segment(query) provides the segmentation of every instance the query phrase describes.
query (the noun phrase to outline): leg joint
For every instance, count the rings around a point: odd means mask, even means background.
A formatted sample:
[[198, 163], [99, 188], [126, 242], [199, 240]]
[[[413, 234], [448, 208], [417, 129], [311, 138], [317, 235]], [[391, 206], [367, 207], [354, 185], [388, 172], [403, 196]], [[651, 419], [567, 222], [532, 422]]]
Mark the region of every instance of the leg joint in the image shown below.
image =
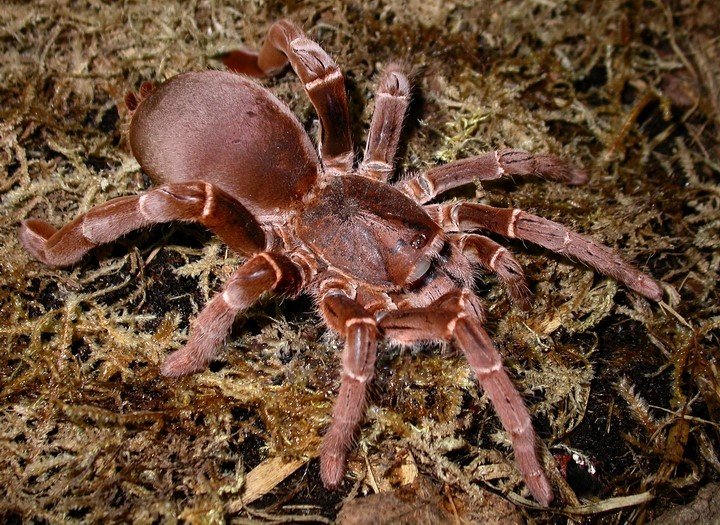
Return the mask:
[[330, 71], [326, 74], [315, 79], [305, 83], [305, 89], [310, 93], [326, 85], [343, 79], [343, 74], [337, 69], [335, 69]]
[[206, 219], [212, 215], [214, 211], [215, 199], [214, 193], [214, 189], [213, 185], [209, 183], [205, 183], [205, 201], [202, 212], [201, 218]]
[[345, 321], [345, 326], [346, 330], [350, 329], [353, 325], [354, 326], [358, 324], [363, 324], [368, 325], [374, 328], [377, 326], [376, 320], [372, 317], [353, 317], [355, 318], [350, 318]]
[[522, 210], [518, 209], [513, 209], [512, 214], [508, 223], [506, 235], [511, 238], [516, 238], [516, 233], [515, 226], [519, 216]]

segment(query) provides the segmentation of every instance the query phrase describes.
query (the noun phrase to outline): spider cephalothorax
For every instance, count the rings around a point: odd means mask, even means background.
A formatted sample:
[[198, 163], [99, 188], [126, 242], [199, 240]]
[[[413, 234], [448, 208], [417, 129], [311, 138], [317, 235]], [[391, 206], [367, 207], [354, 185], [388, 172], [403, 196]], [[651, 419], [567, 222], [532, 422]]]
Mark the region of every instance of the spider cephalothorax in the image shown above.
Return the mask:
[[[453, 341], [462, 350], [513, 442], [517, 464], [534, 498], [547, 506], [554, 495], [535, 452], [535, 436], [528, 411], [505, 371], [499, 353], [484, 330], [481, 303], [471, 289], [476, 266], [497, 274], [519, 306], [527, 307], [529, 294], [520, 265], [507, 250], [477, 230], [530, 241], [581, 261], [617, 279], [644, 296], [658, 301], [663, 293], [655, 281], [621, 259], [614, 251], [553, 222], [516, 209], [501, 209], [474, 203], [426, 204], [444, 191], [468, 183], [515, 175], [535, 175], [572, 184], [585, 182], [586, 174], [552, 155], [538, 155], [516, 150], [500, 150], [430, 169], [424, 173], [390, 184], [403, 119], [409, 100], [409, 83], [401, 65], [389, 65], [381, 78], [363, 161], [354, 167], [344, 80], [335, 62], [289, 20], [273, 24], [261, 52], [235, 51], [224, 56], [225, 63], [237, 73], [210, 71], [178, 75], [156, 88], [144, 84], [138, 95], [130, 94], [125, 98], [132, 115], [128, 137], [133, 154], [158, 187], [142, 195], [118, 198], [92, 209], [58, 231], [48, 223], [35, 219], [23, 222], [19, 236], [29, 252], [46, 264], [61, 266], [76, 263], [87, 251], [135, 229], [172, 220], [197, 221], [216, 233], [230, 248], [248, 258], [198, 316], [185, 347], [170, 355], [160, 369], [165, 376], [180, 376], [200, 370], [218, 353], [237, 315], [265, 292], [312, 294], [327, 325], [345, 339], [340, 391], [321, 451], [321, 474], [325, 486], [335, 487], [342, 481], [347, 453], [364, 410], [367, 385], [373, 376], [377, 340], [382, 337], [407, 345], [419, 341]], [[289, 62], [299, 77], [321, 119], [320, 157], [297, 119], [281, 101], [245, 75], [260, 76], [279, 73]]]

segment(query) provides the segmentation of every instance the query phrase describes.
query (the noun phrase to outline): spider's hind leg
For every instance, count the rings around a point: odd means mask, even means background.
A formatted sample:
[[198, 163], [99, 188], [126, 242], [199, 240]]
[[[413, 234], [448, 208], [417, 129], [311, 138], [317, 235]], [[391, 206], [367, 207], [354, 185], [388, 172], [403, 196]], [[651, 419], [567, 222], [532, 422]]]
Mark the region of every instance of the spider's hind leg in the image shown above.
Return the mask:
[[348, 106], [343, 75], [334, 60], [315, 42], [309, 39], [300, 27], [288, 20], [281, 20], [271, 25], [266, 39], [260, 51], [241, 50], [228, 52], [220, 57], [224, 64], [231, 70], [256, 77], [276, 75], [280, 73], [289, 63], [302, 82], [321, 122], [320, 148], [324, 165], [330, 169], [347, 172], [352, 168], [353, 158], [353, 148], [349, 122]]

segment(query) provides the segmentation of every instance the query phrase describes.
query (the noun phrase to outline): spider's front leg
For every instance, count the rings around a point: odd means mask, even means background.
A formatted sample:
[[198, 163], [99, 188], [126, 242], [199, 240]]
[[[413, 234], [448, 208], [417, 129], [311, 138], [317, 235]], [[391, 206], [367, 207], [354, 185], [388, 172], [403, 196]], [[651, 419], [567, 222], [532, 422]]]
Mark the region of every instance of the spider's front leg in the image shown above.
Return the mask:
[[76, 262], [91, 249], [101, 244], [110, 242], [134, 230], [155, 224], [178, 220], [199, 222], [217, 234], [231, 249], [241, 254], [257, 253], [265, 248], [265, 234], [253, 215], [238, 201], [222, 190], [208, 183], [200, 182], [188, 182], [164, 185], [139, 196], [130, 196], [117, 198], [95, 207], [58, 230], [45, 221], [30, 218], [21, 224], [19, 236], [27, 251], [43, 263], [53, 266], [67, 266]]
[[661, 301], [663, 293], [662, 289], [652, 277], [640, 271], [620, 257], [614, 250], [596, 242], [590, 238], [569, 230], [560, 224], [526, 212], [519, 209], [499, 208], [474, 203], [460, 202], [461, 203], [424, 207], [446, 231], [462, 231], [481, 229], [509, 237], [530, 241], [557, 253], [572, 257], [623, 283], [636, 292], [655, 301]]
[[220, 293], [215, 296], [204, 308], [195, 320], [189, 339], [184, 347], [174, 352], [166, 358], [161, 368], [161, 373], [166, 376], [174, 377], [186, 375], [202, 370], [216, 356], [229, 332], [238, 313], [248, 308], [264, 293], [271, 290], [280, 293], [296, 293], [302, 286], [302, 272], [287, 256], [266, 252], [254, 256], [237, 269]]
[[368, 135], [364, 157], [360, 170], [362, 174], [384, 182], [388, 180], [393, 173], [395, 157], [400, 139], [404, 117], [410, 100], [410, 83], [405, 72], [400, 64], [393, 63], [387, 66], [383, 72], [375, 98], [375, 106]]
[[533, 497], [543, 505], [549, 505], [553, 498], [552, 488], [539, 462], [535, 448], [536, 439], [530, 416], [521, 397], [508, 376], [502, 364], [502, 358], [486, 332], [482, 328], [479, 300], [468, 290], [456, 290], [443, 296], [427, 307], [391, 311], [384, 314], [379, 323], [379, 329], [386, 337], [405, 343], [432, 340], [456, 341], [485, 392], [492, 403], [503, 426], [510, 436], [515, 454], [516, 463]]
[[400, 189], [420, 203], [427, 203], [439, 194], [456, 187], [478, 181], [494, 180], [504, 177], [536, 175], [546, 179], [559, 181], [575, 185], [587, 182], [588, 177], [585, 171], [553, 155], [547, 154], [534, 154], [521, 150], [503, 149], [460, 160], [436, 167], [400, 183]]
[[343, 75], [334, 60], [315, 42], [309, 39], [300, 27], [288, 20], [280, 20], [271, 26], [265, 41], [260, 51], [238, 50], [226, 53], [220, 57], [230, 70], [257, 77], [278, 75], [289, 63], [300, 78], [321, 122], [321, 131], [320, 146], [324, 165], [328, 168], [346, 172], [352, 168], [353, 150], [349, 121], [349, 115]]
[[335, 488], [341, 483], [345, 470], [347, 454], [353, 442], [354, 435], [365, 410], [367, 385], [374, 375], [374, 370], [376, 355], [377, 329], [376, 322], [372, 315], [354, 300], [349, 298], [342, 290], [332, 289], [322, 297], [320, 308], [322, 314], [329, 326], [345, 339], [342, 361], [341, 386], [334, 407], [331, 425], [324, 437], [320, 452], [321, 476], [324, 485], [329, 488]]

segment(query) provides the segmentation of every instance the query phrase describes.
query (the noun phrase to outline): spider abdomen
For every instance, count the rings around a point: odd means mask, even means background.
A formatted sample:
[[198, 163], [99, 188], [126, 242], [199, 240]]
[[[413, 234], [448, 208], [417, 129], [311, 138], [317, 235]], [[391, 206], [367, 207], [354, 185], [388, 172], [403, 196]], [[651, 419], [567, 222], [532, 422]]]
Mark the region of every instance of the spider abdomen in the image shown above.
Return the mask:
[[203, 181], [212, 183], [230, 194], [259, 216], [274, 215], [298, 202], [314, 183], [318, 175], [319, 161], [313, 146], [297, 119], [285, 105], [265, 89], [248, 78], [227, 72], [207, 71], [182, 74], [165, 82], [140, 103], [133, 115], [129, 133], [131, 149], [143, 169], [157, 184], [173, 182]]

